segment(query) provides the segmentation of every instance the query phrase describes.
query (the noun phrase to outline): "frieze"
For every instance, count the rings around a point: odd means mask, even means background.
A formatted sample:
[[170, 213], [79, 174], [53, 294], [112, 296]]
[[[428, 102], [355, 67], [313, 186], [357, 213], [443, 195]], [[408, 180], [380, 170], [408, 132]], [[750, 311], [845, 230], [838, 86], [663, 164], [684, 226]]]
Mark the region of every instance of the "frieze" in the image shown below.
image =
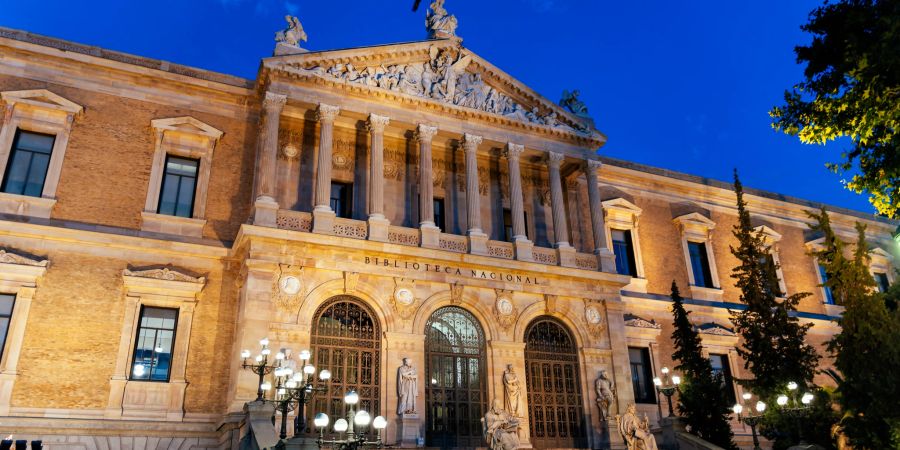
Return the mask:
[[22, 265], [40, 267], [48, 267], [49, 261], [45, 259], [43, 260], [37, 260], [18, 254], [10, 252], [5, 249], [0, 249], [0, 263]]
[[157, 279], [161, 280], [185, 282], [202, 284], [207, 280], [203, 277], [194, 277], [175, 270], [172, 270], [168, 268], [162, 268], [160, 269], [156, 269], [138, 270], [134, 271], [127, 269], [123, 269], [123, 276], [129, 276], [143, 278]]
[[430, 263], [389, 258], [365, 256], [363, 262], [367, 265], [373, 265], [379, 267], [401, 269], [408, 271], [425, 272], [453, 275], [475, 279], [512, 282], [535, 285], [544, 285], [546, 281], [535, 276], [488, 270], [463, 268], [448, 264]]

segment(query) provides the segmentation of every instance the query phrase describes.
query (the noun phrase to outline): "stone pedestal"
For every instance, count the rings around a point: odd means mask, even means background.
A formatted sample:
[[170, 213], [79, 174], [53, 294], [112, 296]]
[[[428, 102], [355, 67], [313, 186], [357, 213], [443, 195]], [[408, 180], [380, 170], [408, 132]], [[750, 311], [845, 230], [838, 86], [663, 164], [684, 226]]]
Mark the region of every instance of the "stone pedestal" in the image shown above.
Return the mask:
[[603, 432], [606, 434], [603, 437], [611, 450], [626, 450], [627, 448], [624, 440], [618, 430], [617, 418], [610, 418], [605, 422], [605, 426]]
[[383, 242], [388, 242], [388, 235], [390, 223], [385, 217], [370, 216], [367, 221], [368, 225], [368, 240]]
[[515, 256], [516, 260], [523, 261], [533, 261], [533, 244], [530, 240], [524, 239], [518, 239], [514, 242], [515, 252]]
[[662, 441], [657, 443], [659, 446], [663, 446], [667, 448], [678, 448], [677, 437], [678, 432], [686, 432], [685, 424], [677, 417], [665, 417], [659, 420], [659, 425], [662, 431]]
[[615, 254], [607, 248], [602, 248], [595, 252], [598, 259], [598, 267], [600, 271], [610, 273], [616, 273]]
[[333, 211], [329, 210], [321, 209], [315, 210], [312, 212], [313, 222], [312, 232], [322, 234], [333, 234], [333, 228], [336, 215]]
[[485, 233], [481, 232], [470, 231], [468, 236], [469, 242], [469, 253], [473, 254], [482, 255], [487, 255], [488, 253], [487, 245], [488, 237]]
[[277, 43], [275, 48], [273, 52], [273, 56], [280, 56], [307, 53], [308, 49], [304, 49], [298, 46], [295, 46], [283, 43]]
[[434, 225], [424, 224], [420, 226], [420, 246], [426, 248], [432, 248], [437, 249], [440, 245], [440, 228]]
[[575, 248], [568, 245], [560, 245], [557, 249], [559, 265], [565, 267], [576, 267], [576, 262], [575, 258], [576, 252]]
[[420, 418], [418, 414], [403, 414], [397, 419], [398, 431], [397, 436], [398, 446], [406, 448], [417, 447], [417, 439], [420, 435]]
[[278, 203], [268, 197], [259, 197], [254, 204], [254, 209], [253, 224], [258, 226], [273, 227], [277, 226], [276, 222], [277, 214], [279, 207]]
[[280, 442], [272, 422], [272, 418], [275, 412], [275, 408], [273, 404], [268, 402], [261, 402], [253, 401], [245, 404], [244, 411], [247, 416], [247, 421], [255, 439], [255, 442], [259, 449], [266, 448], [273, 448]]

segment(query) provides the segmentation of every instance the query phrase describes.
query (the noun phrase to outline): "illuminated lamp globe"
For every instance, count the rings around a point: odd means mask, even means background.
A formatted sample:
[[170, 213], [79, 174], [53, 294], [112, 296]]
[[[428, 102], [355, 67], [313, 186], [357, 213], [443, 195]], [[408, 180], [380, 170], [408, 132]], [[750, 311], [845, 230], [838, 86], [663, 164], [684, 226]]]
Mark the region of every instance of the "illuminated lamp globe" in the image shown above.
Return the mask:
[[661, 371], [664, 374], [668, 374], [669, 372], [669, 371], [668, 367], [663, 367]]
[[370, 414], [364, 410], [360, 410], [355, 414], [354, 418], [354, 422], [356, 426], [364, 428], [370, 424], [372, 419]]
[[742, 405], [738, 404], [735, 404], [732, 409], [733, 409], [734, 414], [739, 415], [742, 413], [743, 409]]
[[776, 402], [779, 406], [783, 406], [787, 405], [788, 401], [788, 397], [786, 395], [782, 394], [777, 397]]
[[678, 375], [672, 377], [672, 379], [673, 383], [677, 385], [680, 384], [681, 379], [680, 376], [676, 376]]
[[813, 394], [812, 394], [808, 392], [806, 394], [805, 392], [801, 398], [801, 402], [805, 405], [807, 405], [811, 403], [814, 398]]
[[792, 381], [788, 383], [787, 388], [792, 391], [797, 389], [798, 388], [798, 384], [795, 382]]
[[347, 393], [344, 398], [344, 402], [348, 405], [356, 405], [359, 401], [359, 395], [354, 391], [352, 390], [348, 392]]
[[326, 427], [329, 423], [329, 417], [327, 414], [320, 412], [315, 415], [314, 422], [315, 427], [322, 428]]
[[312, 365], [308, 364], [303, 367], [303, 372], [308, 375], [310, 375], [314, 374], [316, 370], [314, 366]]
[[764, 402], [760, 401], [759, 400], [756, 404], [756, 409], [758, 413], [760, 413], [764, 412], [766, 408], [766, 404]]
[[387, 425], [387, 421], [384, 417], [379, 415], [380, 416], [375, 417], [372, 424], [373, 426], [376, 430], [380, 430], [385, 429]]
[[260, 343], [261, 346], [268, 346], [269, 344], [269, 340], [266, 338], [262, 338], [264, 339], [261, 339], [259, 343]]
[[241, 357], [244, 359], [246, 359], [250, 357], [251, 355], [250, 351], [248, 350], [243, 350], [241, 353]]
[[328, 369], [322, 369], [319, 374], [319, 378], [324, 381], [326, 381], [330, 379], [332, 374], [331, 373]]
[[283, 352], [279, 351], [280, 352], [276, 353], [275, 359], [278, 360], [283, 360], [285, 359], [285, 355]]
[[746, 392], [742, 394], [742, 398], [745, 400], [750, 400], [750, 399], [752, 396], [752, 394], [748, 392]]
[[342, 418], [339, 418], [334, 424], [334, 431], [340, 433], [341, 433], [345, 432], [348, 428], [348, 423], [346, 419]]
[[655, 377], [653, 380], [654, 385], [656, 386], [660, 386], [662, 385], [662, 381], [659, 377]]
[[305, 361], [309, 360], [311, 358], [311, 354], [309, 350], [302, 350], [299, 355], [300, 360]]
[[267, 382], [265, 382], [261, 384], [260, 387], [263, 391], [267, 391], [271, 389], [271, 383]]

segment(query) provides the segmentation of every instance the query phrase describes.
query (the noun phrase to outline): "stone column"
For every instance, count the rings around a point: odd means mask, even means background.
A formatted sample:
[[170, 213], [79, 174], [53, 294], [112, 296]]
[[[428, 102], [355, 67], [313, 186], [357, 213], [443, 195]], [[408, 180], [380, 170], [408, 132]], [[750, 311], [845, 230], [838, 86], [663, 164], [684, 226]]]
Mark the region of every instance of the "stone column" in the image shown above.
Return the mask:
[[575, 251], [568, 241], [568, 227], [562, 189], [560, 168], [565, 156], [560, 153], [548, 152], [548, 163], [550, 180], [551, 202], [553, 224], [555, 240], [556, 241], [554, 245], [558, 252], [558, 261], [561, 266], [575, 267], [574, 257]]
[[384, 217], [384, 151], [383, 138], [384, 130], [389, 122], [389, 117], [369, 114], [368, 125], [371, 141], [369, 176], [368, 223], [368, 239], [383, 242], [388, 242], [389, 220]]
[[330, 206], [333, 136], [333, 123], [339, 112], [340, 107], [319, 103], [317, 111], [317, 118], [320, 124], [319, 147], [318, 152], [314, 207], [313, 212], [313, 232], [317, 233], [332, 234], [335, 215]]
[[593, 235], [594, 253], [598, 259], [598, 269], [604, 272], [616, 273], [615, 260], [614, 255], [607, 246], [606, 232], [599, 189], [597, 172], [603, 164], [599, 161], [593, 160], [587, 160], [583, 166], [583, 169], [586, 177], [590, 207], [591, 222]]
[[419, 146], [418, 166], [419, 170], [419, 200], [420, 222], [420, 246], [430, 248], [439, 248], [440, 228], [434, 223], [433, 171], [432, 148], [432, 140], [437, 132], [437, 127], [419, 124], [416, 131], [416, 136]]
[[468, 222], [468, 234], [470, 246], [469, 252], [475, 254], [487, 254], [487, 236], [483, 231], [481, 227], [481, 214], [479, 184], [477, 162], [477, 147], [482, 141], [482, 137], [468, 134], [464, 134], [463, 143], [465, 154], [466, 186], [467, 220]]
[[279, 206], [275, 199], [276, 181], [276, 171], [278, 139], [280, 116], [287, 99], [286, 95], [266, 91], [263, 103], [263, 108], [258, 141], [259, 163], [257, 175], [257, 195], [254, 205], [253, 224], [262, 226], [275, 227], [277, 214]]
[[527, 232], [525, 228], [525, 218], [521, 176], [520, 169], [520, 157], [524, 150], [524, 146], [520, 144], [508, 143], [505, 153], [508, 164], [508, 172], [510, 205], [512, 220], [516, 260], [533, 261], [532, 243], [527, 237]]

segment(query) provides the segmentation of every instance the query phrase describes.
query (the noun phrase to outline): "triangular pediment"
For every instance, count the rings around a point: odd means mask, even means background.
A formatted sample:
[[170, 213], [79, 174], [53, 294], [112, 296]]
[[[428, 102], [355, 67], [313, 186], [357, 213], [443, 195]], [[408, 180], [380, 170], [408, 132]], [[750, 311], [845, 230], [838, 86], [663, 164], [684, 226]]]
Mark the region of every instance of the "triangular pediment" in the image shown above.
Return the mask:
[[213, 139], [218, 139], [222, 136], [223, 132], [208, 124], [189, 116], [151, 120], [151, 128], [182, 133], [208, 136]]
[[731, 337], [736, 336], [735, 332], [733, 330], [722, 325], [714, 322], [708, 322], [703, 324], [697, 325], [695, 328], [698, 333], [705, 334], [721, 336], [727, 336]]
[[716, 226], [715, 222], [699, 213], [694, 212], [677, 217], [673, 220], [679, 223], [686, 225], [691, 225], [703, 227], [710, 229], [712, 229]]
[[57, 94], [45, 89], [37, 89], [33, 90], [8, 91], [0, 93], [0, 97], [4, 102], [13, 104], [18, 103], [28, 104], [28, 105], [64, 111], [68, 113], [77, 114], [82, 113], [83, 107]]
[[507, 122], [549, 132], [574, 135], [601, 144], [607, 139], [593, 127], [593, 123], [578, 106], [577, 98], [570, 97], [570, 102], [563, 106], [544, 97], [464, 47], [456, 39], [437, 39], [426, 41], [359, 48], [304, 53], [272, 57], [264, 60], [264, 68], [293, 78], [348, 91], [356, 94], [369, 92], [380, 100], [395, 100], [399, 103], [427, 105], [457, 116], [462, 114], [482, 117], [491, 122]]

